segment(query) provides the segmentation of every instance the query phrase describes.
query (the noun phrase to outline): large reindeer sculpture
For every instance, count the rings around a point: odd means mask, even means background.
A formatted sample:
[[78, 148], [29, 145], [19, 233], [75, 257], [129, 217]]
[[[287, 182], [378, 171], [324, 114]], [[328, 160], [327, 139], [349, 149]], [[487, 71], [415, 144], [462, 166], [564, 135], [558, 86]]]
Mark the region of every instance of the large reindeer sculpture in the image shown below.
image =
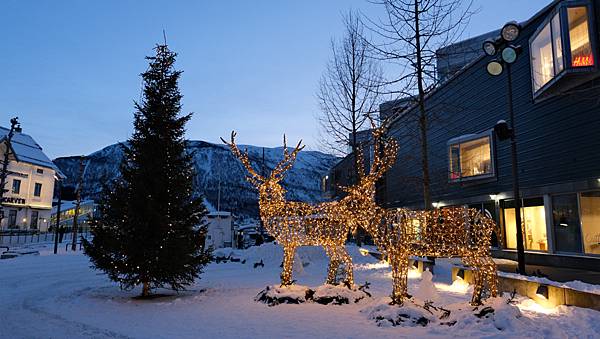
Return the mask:
[[235, 142], [236, 133], [232, 131], [230, 143], [221, 138], [241, 162], [248, 172], [247, 180], [259, 190], [259, 204], [260, 216], [266, 230], [284, 249], [283, 269], [281, 275], [281, 285], [292, 285], [292, 270], [295, 251], [299, 246], [322, 246], [331, 260], [328, 268], [327, 283], [332, 284], [336, 282], [337, 269], [342, 261], [345, 265], [346, 281], [351, 287], [354, 283], [352, 261], [345, 248], [345, 243], [349, 232], [354, 232], [356, 225], [352, 218], [347, 201], [328, 202], [319, 204], [311, 204], [286, 200], [285, 195], [286, 191], [280, 183], [286, 173], [293, 165], [298, 154], [303, 148], [301, 142], [289, 153], [284, 136], [283, 158], [268, 176], [259, 175], [252, 167], [247, 150], [241, 153]]

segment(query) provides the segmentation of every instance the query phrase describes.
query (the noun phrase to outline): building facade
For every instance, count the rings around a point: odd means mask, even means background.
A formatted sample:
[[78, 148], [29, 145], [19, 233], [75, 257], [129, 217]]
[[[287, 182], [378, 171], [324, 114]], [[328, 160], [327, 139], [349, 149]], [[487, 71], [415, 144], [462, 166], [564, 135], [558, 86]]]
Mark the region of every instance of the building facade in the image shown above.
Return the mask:
[[234, 243], [233, 218], [230, 212], [215, 211], [209, 213], [204, 217], [204, 221], [207, 225], [207, 235], [205, 244], [214, 248], [232, 247]]
[[[598, 64], [598, 29], [600, 1], [563, 1], [553, 2], [521, 25], [521, 33], [514, 45], [520, 46], [522, 51], [511, 70], [515, 115], [524, 236], [527, 262], [531, 264], [574, 265], [600, 270], [600, 122], [600, 86]], [[515, 258], [516, 232], [510, 141], [501, 141], [493, 130], [499, 120], [508, 120], [506, 72], [493, 78], [486, 71], [486, 64], [495, 57], [480, 55], [431, 93], [425, 103], [431, 120], [428, 135], [431, 183], [434, 206], [464, 205], [484, 210], [502, 226], [502, 234], [498, 239], [496, 255], [508, 258]], [[419, 141], [412, 131], [417, 130], [414, 116], [416, 107], [398, 113], [390, 126], [390, 134], [398, 140], [400, 146], [396, 165], [387, 173], [382, 204], [387, 207], [404, 207], [423, 208]]]
[[[50, 224], [55, 179], [63, 175], [43, 152], [41, 147], [36, 143], [32, 137], [21, 132], [15, 132], [11, 144], [10, 158], [8, 166], [8, 176], [6, 182], [5, 192], [0, 207], [4, 216], [0, 225], [0, 230], [5, 231], [33, 231], [46, 232]], [[7, 141], [8, 129], [0, 127], [0, 154], [4, 155], [7, 150]]]

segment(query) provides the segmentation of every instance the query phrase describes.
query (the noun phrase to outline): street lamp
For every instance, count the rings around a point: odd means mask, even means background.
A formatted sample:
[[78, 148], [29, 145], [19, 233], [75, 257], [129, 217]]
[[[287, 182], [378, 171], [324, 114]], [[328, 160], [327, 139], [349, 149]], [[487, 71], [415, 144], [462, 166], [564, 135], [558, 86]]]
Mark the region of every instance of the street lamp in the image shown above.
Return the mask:
[[504, 25], [501, 31], [500, 37], [494, 40], [489, 39], [485, 41], [482, 46], [485, 53], [489, 56], [495, 56], [495, 59], [489, 61], [486, 67], [488, 74], [495, 76], [501, 75], [505, 68], [507, 73], [508, 103], [508, 110], [510, 122], [510, 127], [506, 121], [501, 120], [495, 125], [494, 129], [495, 133], [500, 140], [511, 140], [512, 171], [513, 179], [513, 192], [515, 208], [516, 235], [517, 249], [518, 272], [525, 275], [525, 262], [524, 247], [521, 214], [521, 204], [519, 183], [515, 123], [513, 104], [511, 66], [517, 59], [521, 51], [521, 47], [512, 44], [519, 36], [521, 29], [520, 25], [516, 21], [511, 21]]

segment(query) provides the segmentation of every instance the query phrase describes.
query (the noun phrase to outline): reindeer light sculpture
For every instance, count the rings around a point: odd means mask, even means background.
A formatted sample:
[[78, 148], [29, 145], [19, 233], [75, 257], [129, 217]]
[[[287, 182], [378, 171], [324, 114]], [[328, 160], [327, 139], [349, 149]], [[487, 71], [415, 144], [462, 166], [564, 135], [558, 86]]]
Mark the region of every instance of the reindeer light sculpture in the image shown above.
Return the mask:
[[345, 248], [345, 244], [348, 234], [356, 228], [356, 224], [352, 219], [349, 210], [349, 205], [341, 202], [329, 202], [318, 204], [310, 204], [301, 202], [287, 201], [285, 197], [285, 190], [280, 183], [286, 173], [293, 165], [299, 152], [304, 148], [300, 141], [291, 153], [288, 149], [284, 135], [283, 160], [277, 164], [269, 176], [259, 175], [252, 167], [247, 149], [244, 153], [239, 150], [235, 142], [236, 133], [232, 131], [230, 143], [221, 139], [241, 162], [248, 172], [247, 180], [259, 190], [259, 204], [260, 216], [266, 230], [283, 248], [284, 252], [283, 269], [281, 275], [281, 285], [286, 286], [292, 284], [292, 270], [295, 251], [299, 246], [323, 246], [330, 259], [326, 284], [335, 284], [338, 267], [341, 263], [345, 263], [346, 283], [350, 286], [354, 285], [352, 261]]
[[362, 152], [358, 152], [357, 167], [359, 171], [359, 179], [357, 184], [347, 189], [350, 209], [353, 214], [353, 219], [371, 235], [380, 251], [387, 257], [392, 267], [393, 285], [392, 302], [400, 305], [407, 294], [407, 287], [409, 256], [461, 257], [464, 264], [474, 268], [474, 278], [475, 286], [471, 303], [479, 305], [486, 285], [492, 297], [497, 295], [497, 270], [491, 256], [491, 236], [496, 227], [493, 220], [483, 215], [478, 210], [459, 207], [439, 209], [428, 211], [413, 211], [405, 209], [387, 210], [378, 206], [375, 200], [376, 181], [395, 163], [398, 145], [394, 139], [384, 137], [386, 130], [385, 123], [376, 128], [372, 121], [373, 145], [373, 160], [369, 174], [364, 174]]
[[449, 207], [439, 209], [423, 211], [416, 211], [405, 209], [382, 211], [370, 226], [369, 230], [381, 251], [387, 256], [392, 268], [393, 284], [392, 303], [401, 304], [407, 295], [407, 276], [410, 256], [460, 257], [464, 264], [473, 268], [474, 282], [474, 289], [471, 301], [471, 305], [480, 305], [486, 286], [491, 296], [497, 296], [497, 268], [491, 256], [491, 237], [496, 227], [495, 222], [477, 210], [464, 207]]

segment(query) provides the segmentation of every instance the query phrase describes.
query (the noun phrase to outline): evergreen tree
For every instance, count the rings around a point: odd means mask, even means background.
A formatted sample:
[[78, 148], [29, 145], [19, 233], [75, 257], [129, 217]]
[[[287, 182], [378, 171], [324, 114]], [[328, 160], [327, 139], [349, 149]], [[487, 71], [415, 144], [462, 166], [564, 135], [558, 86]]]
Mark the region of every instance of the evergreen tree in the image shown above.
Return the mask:
[[211, 249], [205, 248], [206, 225], [202, 224], [202, 217], [207, 213], [201, 199], [193, 196], [193, 155], [185, 151], [184, 126], [191, 119], [191, 114], [181, 115], [181, 96], [177, 83], [182, 72], [174, 69], [176, 54], [165, 45], [157, 45], [155, 49], [156, 55], [146, 58], [149, 62], [149, 69], [141, 74], [144, 87], [142, 103], [135, 102], [134, 133], [123, 148], [125, 154], [120, 167], [121, 175], [104, 194], [100, 202], [100, 216], [92, 226], [93, 241], [84, 242], [85, 253], [89, 256], [94, 267], [107, 273], [111, 280], [119, 282], [124, 290], [143, 285], [142, 296], [148, 296], [153, 288], [168, 287], [177, 291], [192, 283], [202, 272], [203, 267], [211, 260]]

